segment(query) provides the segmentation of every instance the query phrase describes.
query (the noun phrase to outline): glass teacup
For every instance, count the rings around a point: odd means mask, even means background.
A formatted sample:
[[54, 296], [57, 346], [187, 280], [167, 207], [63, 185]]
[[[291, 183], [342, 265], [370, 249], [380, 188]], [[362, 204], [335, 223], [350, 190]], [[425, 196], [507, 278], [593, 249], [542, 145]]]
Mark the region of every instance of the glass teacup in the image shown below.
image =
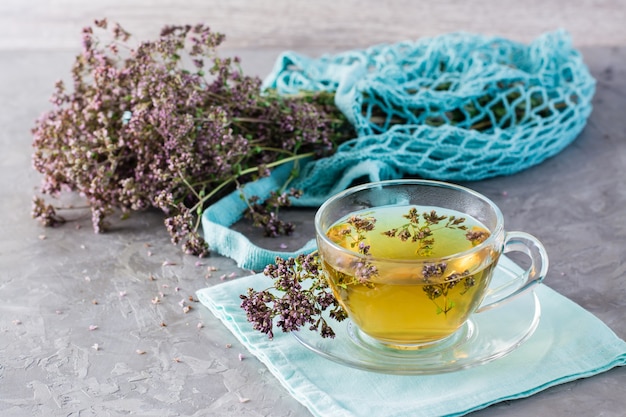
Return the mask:
[[[315, 219], [316, 237], [324, 275], [336, 297], [352, 321], [362, 333], [389, 347], [403, 349], [417, 349], [435, 345], [449, 338], [467, 322], [471, 315], [494, 307], [523, 293], [544, 279], [548, 266], [548, 258], [544, 247], [535, 237], [523, 232], [505, 232], [501, 210], [485, 196], [464, 187], [436, 181], [403, 179], [370, 183], [351, 188], [330, 198], [318, 210]], [[524, 252], [530, 259], [530, 265], [523, 274], [494, 288], [489, 284], [501, 254], [512, 251]]]

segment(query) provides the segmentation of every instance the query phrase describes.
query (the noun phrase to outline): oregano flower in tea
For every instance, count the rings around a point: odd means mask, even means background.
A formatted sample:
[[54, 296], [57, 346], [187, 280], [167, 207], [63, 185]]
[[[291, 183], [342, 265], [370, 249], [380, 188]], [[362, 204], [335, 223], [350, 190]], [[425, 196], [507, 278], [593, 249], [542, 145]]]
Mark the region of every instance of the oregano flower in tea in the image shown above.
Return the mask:
[[432, 246], [434, 242], [432, 227], [438, 225], [442, 220], [447, 220], [446, 224], [441, 227], [452, 229], [466, 230], [468, 228], [463, 224], [466, 218], [457, 218], [454, 216], [440, 216], [433, 210], [421, 214], [421, 218], [424, 220], [422, 225], [419, 213], [415, 207], [412, 207], [407, 214], [402, 216], [410, 221], [398, 227], [383, 232], [384, 235], [391, 237], [397, 237], [403, 241], [411, 240], [411, 242], [418, 242], [416, 253], [422, 256], [429, 256], [432, 252]]

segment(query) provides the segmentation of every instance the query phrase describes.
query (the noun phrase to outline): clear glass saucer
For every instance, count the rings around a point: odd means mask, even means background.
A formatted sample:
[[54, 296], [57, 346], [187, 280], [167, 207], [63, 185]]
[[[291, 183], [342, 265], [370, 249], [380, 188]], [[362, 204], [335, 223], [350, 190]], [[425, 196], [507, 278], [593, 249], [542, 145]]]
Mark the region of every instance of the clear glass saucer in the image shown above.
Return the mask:
[[[366, 336], [348, 319], [341, 323], [328, 319], [336, 334], [335, 339], [323, 338], [316, 332], [301, 330], [292, 334], [305, 347], [330, 360], [354, 368], [381, 373], [411, 375], [445, 373], [469, 368], [489, 362], [507, 355], [526, 341], [535, 331], [540, 321], [541, 309], [540, 303], [534, 291], [529, 290], [512, 300], [480, 313], [475, 313], [463, 327], [447, 339], [430, 347], [417, 350], [401, 350], [388, 347]], [[500, 262], [495, 271], [490, 288], [495, 288], [519, 274], [519, 268], [507, 259], [508, 262]]]

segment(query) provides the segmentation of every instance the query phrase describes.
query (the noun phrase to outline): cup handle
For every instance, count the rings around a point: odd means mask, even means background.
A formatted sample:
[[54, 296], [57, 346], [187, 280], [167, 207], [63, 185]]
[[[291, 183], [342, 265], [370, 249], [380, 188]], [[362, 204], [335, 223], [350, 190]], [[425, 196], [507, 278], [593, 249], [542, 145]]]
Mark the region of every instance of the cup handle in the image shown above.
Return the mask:
[[530, 266], [524, 271], [505, 283], [492, 290], [486, 297], [481, 305], [475, 312], [477, 313], [489, 310], [502, 304], [524, 293], [529, 289], [543, 281], [547, 273], [549, 264], [547, 252], [544, 247], [538, 239], [528, 233], [516, 231], [506, 232], [502, 253], [517, 252], [521, 252], [527, 255], [530, 260]]

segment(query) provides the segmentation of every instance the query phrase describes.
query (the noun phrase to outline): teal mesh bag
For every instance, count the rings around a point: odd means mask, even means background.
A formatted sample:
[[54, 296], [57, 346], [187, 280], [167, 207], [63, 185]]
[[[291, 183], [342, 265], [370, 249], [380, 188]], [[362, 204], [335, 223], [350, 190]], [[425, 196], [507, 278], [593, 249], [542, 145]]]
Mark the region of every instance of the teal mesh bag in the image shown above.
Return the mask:
[[[450, 181], [476, 180], [515, 173], [535, 165], [556, 154], [572, 142], [584, 127], [592, 109], [591, 102], [595, 89], [595, 82], [566, 31], [546, 33], [527, 46], [505, 39], [458, 33], [324, 56], [315, 59], [291, 52], [282, 54], [264, 83], [264, 88], [272, 88], [283, 94], [296, 94], [302, 90], [334, 92], [336, 105], [356, 127], [357, 137], [342, 144], [332, 156], [307, 162], [291, 185], [304, 191], [304, 196], [293, 201], [294, 205], [316, 207], [333, 194], [346, 188], [356, 180], [373, 181], [411, 176]], [[202, 220], [205, 238], [213, 250], [236, 260], [241, 267], [257, 270], [274, 261], [275, 256], [287, 257], [314, 250], [314, 241], [293, 252], [273, 252], [256, 247], [244, 236], [229, 227], [243, 216], [245, 203], [237, 191], [205, 210]], [[290, 167], [282, 167], [268, 177], [245, 186], [243, 192], [264, 199], [287, 179]]]
[[573, 48], [569, 35], [562, 30], [545, 34], [527, 46], [509, 40], [462, 33], [457, 33], [359, 50], [313, 59], [291, 52], [282, 54], [264, 84], [264, 88], [273, 88], [283, 94], [295, 94], [302, 90], [335, 92], [335, 104], [357, 128], [357, 137], [341, 145], [335, 154], [307, 165], [294, 185], [306, 191], [299, 204], [315, 206], [366, 171], [370, 180], [394, 178], [408, 175], [440, 180], [459, 181], [476, 180], [515, 173], [537, 164], [559, 152], [574, 140], [584, 127], [592, 109], [591, 102], [595, 89], [595, 82], [578, 51]]

